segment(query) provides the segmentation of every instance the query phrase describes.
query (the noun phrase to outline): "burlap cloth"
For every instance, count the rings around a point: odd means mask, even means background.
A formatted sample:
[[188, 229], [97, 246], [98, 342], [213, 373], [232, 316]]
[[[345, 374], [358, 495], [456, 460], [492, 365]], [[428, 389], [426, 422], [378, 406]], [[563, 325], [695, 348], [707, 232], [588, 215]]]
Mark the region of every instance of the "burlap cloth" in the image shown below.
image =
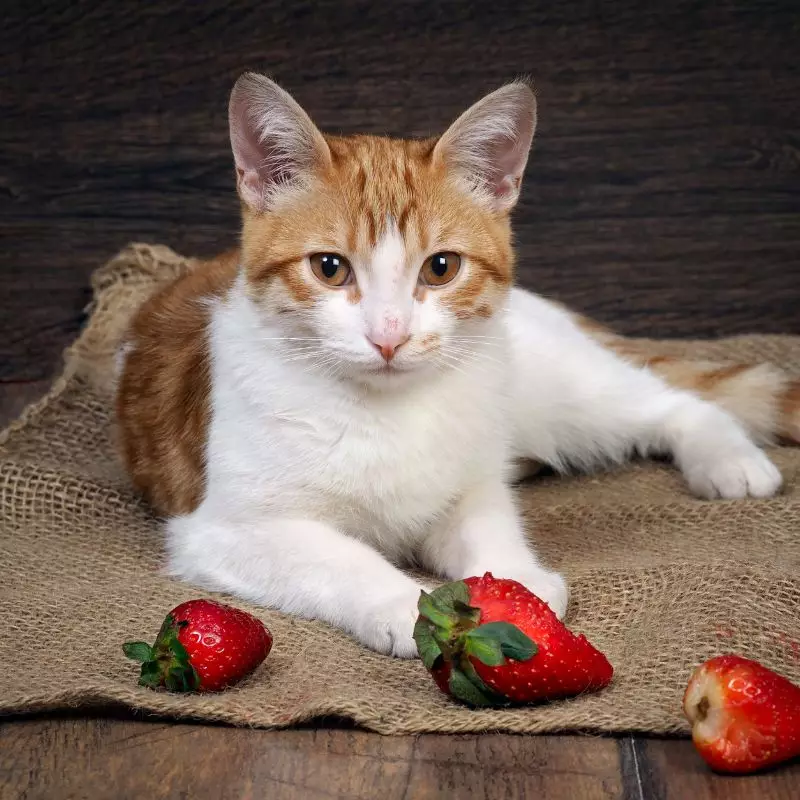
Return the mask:
[[[265, 664], [241, 686], [216, 696], [178, 696], [137, 687], [137, 666], [123, 657], [120, 644], [127, 639], [152, 639], [166, 611], [178, 603], [207, 593], [161, 575], [163, 556], [160, 524], [134, 496], [115, 457], [109, 388], [113, 353], [132, 312], [150, 292], [193, 264], [166, 248], [137, 245], [127, 249], [94, 275], [95, 298], [86, 329], [67, 353], [64, 373], [44, 399], [30, 408], [0, 438], [0, 713], [21, 713], [119, 703], [145, 712], [263, 727], [283, 727], [323, 716], [345, 717], [381, 733], [509, 731], [536, 732], [563, 730], [684, 732], [680, 698], [693, 665], [717, 653], [737, 650], [800, 682], [800, 449], [775, 449], [772, 454], [786, 477], [787, 491], [770, 501], [704, 502], [690, 497], [679, 476], [667, 466], [640, 464], [602, 476], [538, 479], [520, 488], [521, 503], [545, 561], [566, 573], [573, 589], [568, 622], [603, 650], [617, 669], [612, 687], [599, 693], [536, 707], [474, 711], [458, 706], [439, 693], [419, 661], [402, 661], [376, 655], [324, 624], [302, 621], [236, 601], [262, 618], [274, 634], [275, 648]], [[690, 353], [707, 359], [769, 360], [800, 373], [800, 337], [749, 336], [712, 343], [652, 343], [655, 352]]]

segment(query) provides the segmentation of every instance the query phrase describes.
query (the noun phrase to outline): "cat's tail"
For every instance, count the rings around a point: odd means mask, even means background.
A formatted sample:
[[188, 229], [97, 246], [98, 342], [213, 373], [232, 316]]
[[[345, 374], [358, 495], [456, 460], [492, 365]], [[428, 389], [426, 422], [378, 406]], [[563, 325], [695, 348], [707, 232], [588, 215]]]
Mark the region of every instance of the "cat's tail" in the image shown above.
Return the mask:
[[658, 353], [658, 344], [628, 339], [582, 319], [582, 325], [591, 335], [629, 361], [648, 368], [663, 378], [669, 385], [698, 394], [705, 399], [718, 405], [740, 421], [757, 441], [764, 443], [782, 439], [800, 445], [800, 379], [769, 363], [750, 364], [693, 360], [678, 356]]

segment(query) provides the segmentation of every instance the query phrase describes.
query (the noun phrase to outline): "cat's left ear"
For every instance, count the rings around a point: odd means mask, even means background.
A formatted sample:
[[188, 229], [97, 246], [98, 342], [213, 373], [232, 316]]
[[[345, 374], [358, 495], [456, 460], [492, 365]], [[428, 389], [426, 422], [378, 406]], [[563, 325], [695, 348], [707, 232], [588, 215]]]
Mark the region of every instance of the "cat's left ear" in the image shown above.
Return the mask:
[[521, 183], [536, 125], [536, 100], [533, 92], [527, 83], [519, 81], [507, 85], [489, 94], [462, 114], [440, 138], [434, 150], [434, 159], [441, 159], [449, 168], [454, 169], [465, 182], [469, 189], [494, 210], [506, 212], [514, 206], [519, 196]]

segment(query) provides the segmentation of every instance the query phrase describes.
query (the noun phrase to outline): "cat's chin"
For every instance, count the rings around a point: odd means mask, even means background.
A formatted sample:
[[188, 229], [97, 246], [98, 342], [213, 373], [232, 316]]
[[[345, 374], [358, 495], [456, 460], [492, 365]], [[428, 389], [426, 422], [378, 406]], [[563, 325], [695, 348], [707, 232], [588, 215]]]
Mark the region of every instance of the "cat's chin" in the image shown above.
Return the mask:
[[388, 390], [395, 390], [425, 379], [432, 370], [423, 363], [399, 363], [401, 364], [364, 365], [352, 373], [352, 377], [355, 381], [373, 389]]

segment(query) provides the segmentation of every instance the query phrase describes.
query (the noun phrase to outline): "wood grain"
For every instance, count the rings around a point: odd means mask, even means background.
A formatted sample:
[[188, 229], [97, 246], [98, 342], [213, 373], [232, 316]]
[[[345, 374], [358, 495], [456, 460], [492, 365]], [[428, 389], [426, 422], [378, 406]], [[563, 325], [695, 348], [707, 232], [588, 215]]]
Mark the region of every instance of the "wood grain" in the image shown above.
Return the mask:
[[683, 800], [688, 797], [694, 800], [794, 800], [800, 795], [800, 763], [796, 763], [763, 774], [747, 776], [723, 776], [713, 774], [688, 742], [672, 740], [640, 739], [630, 741], [630, 747], [635, 749], [640, 767], [637, 779], [643, 798], [662, 798], [666, 800]]
[[62, 338], [79, 327], [89, 271], [130, 239], [160, 240], [190, 253], [209, 254], [235, 239], [237, 214], [226, 128], [226, 97], [236, 75], [246, 67], [269, 71], [293, 92], [322, 126], [330, 130], [420, 135], [439, 130], [482, 93], [522, 72], [534, 75], [540, 102], [539, 131], [517, 220], [521, 282], [635, 334], [711, 336], [749, 331], [800, 332], [800, 217], [797, 213], [800, 145], [793, 102], [800, 82], [794, 55], [799, 11], [793, 2], [678, 2], [667, 6], [623, 0], [606, 7], [584, 0], [569, 3], [406, 0], [400, 3], [324, 0], [284, 4], [277, 1], [187, 4], [173, 0], [152, 4], [47, 1], [35, 4], [8, 3], [0, 36], [6, 67], [0, 80], [0, 216], [5, 245], [0, 255], [0, 371], [33, 362], [54, 366]]
[[[521, 73], [534, 75], [540, 106], [539, 130], [517, 219], [520, 282], [632, 333], [659, 336], [714, 336], [754, 331], [800, 333], [800, 225], [796, 47], [800, 13], [791, 0], [652, 3], [621, 0], [613, 3], [494, 0], [490, 3], [342, 0], [123, 3], [95, 0], [41, 0], [34, 4], [4, 4], [0, 87], [0, 418], [8, 419], [45, 389], [63, 350], [82, 324], [90, 271], [130, 240], [161, 241], [189, 254], [210, 254], [234, 242], [238, 223], [224, 111], [232, 81], [245, 67], [268, 71], [295, 94], [324, 129], [419, 136], [439, 130], [484, 92]], [[348, 730], [264, 732], [137, 721], [107, 709], [108, 718], [59, 718], [8, 722], [0, 727], [0, 794], [1, 798], [452, 797], [796, 798], [798, 766], [751, 778], [725, 779], [707, 772], [688, 741], [501, 736], [384, 738]]]
[[165, 724], [123, 720], [69, 718], [51, 722], [28, 720], [0, 726], [0, 796], [32, 800], [59, 798], [95, 800], [142, 797], [160, 800], [269, 797], [273, 800], [326, 800], [330, 798], [401, 800], [408, 798], [458, 798], [464, 800], [491, 798], [565, 798], [592, 800], [620, 798], [622, 790], [615, 740], [596, 738], [526, 737], [509, 735], [385, 737], [356, 731], [334, 730], [252, 731], [183, 724]]

